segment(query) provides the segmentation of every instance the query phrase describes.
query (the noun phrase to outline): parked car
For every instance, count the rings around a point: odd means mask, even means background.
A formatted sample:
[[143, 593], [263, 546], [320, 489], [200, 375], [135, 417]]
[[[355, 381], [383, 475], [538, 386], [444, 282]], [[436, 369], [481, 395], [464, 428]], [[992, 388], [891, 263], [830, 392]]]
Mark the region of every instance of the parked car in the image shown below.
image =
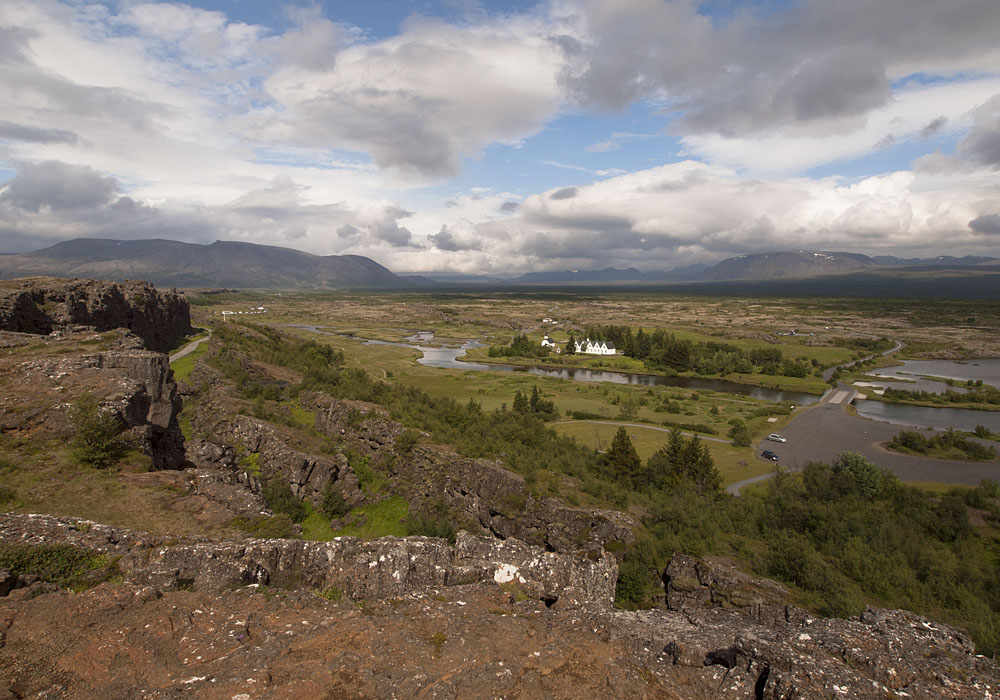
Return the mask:
[[779, 456], [771, 450], [764, 450], [761, 454], [763, 458], [773, 461], [779, 461]]
[[779, 434], [771, 434], [767, 436], [767, 440], [783, 443], [787, 442], [786, 438]]

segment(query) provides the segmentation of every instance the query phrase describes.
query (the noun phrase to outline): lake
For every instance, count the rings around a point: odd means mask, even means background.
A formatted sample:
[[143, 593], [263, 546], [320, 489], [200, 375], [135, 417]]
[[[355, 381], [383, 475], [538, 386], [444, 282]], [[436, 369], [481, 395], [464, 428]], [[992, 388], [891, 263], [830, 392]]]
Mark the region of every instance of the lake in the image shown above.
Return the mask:
[[954, 428], [958, 430], [971, 431], [978, 425], [984, 425], [993, 432], [1000, 433], [1000, 412], [941, 407], [930, 407], [891, 403], [872, 400], [862, 400], [854, 403], [859, 415], [873, 419], [905, 426], [918, 427], [933, 427], [939, 429]]

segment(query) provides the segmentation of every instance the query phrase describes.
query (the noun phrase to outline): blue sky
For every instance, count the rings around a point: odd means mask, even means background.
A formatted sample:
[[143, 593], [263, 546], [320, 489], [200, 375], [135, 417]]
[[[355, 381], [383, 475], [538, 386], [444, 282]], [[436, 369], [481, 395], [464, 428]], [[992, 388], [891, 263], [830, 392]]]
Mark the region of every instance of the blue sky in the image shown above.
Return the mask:
[[10, 0], [0, 5], [0, 252], [31, 250], [73, 237], [171, 238], [196, 242], [240, 240], [292, 247], [318, 254], [364, 254], [400, 272], [517, 273], [536, 270], [634, 266], [650, 271], [767, 250], [814, 249], [920, 256], [1000, 253], [1000, 5], [993, 0], [871, 0], [760, 2], [729, 0], [560, 0], [504, 2], [383, 0], [294, 4], [216, 0], [203, 3]]

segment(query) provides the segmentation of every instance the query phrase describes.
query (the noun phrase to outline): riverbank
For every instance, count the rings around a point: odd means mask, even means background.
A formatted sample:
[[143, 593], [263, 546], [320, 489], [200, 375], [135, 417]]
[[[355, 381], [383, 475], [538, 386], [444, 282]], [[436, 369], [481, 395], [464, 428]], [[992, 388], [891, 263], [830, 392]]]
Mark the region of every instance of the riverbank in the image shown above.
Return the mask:
[[829, 384], [817, 377], [798, 378], [775, 375], [745, 374], [728, 374], [724, 376], [701, 375], [694, 372], [677, 373], [659, 372], [647, 368], [641, 362], [623, 357], [624, 362], [594, 357], [579, 357], [578, 361], [566, 362], [566, 356], [559, 356], [560, 362], [553, 362], [544, 358], [490, 357], [486, 351], [480, 348], [467, 351], [465, 355], [457, 357], [457, 361], [517, 368], [534, 368], [551, 371], [586, 371], [598, 373], [631, 375], [637, 377], [649, 377], [685, 380], [700, 380], [710, 382], [722, 382], [784, 392], [794, 392], [819, 396], [829, 389]]

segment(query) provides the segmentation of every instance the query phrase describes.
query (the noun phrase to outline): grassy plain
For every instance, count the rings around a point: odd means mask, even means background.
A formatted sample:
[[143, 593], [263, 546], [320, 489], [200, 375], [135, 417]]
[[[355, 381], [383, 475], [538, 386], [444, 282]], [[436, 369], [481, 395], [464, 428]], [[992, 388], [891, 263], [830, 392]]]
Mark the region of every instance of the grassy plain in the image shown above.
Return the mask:
[[[514, 371], [489, 371], [427, 367], [417, 362], [421, 352], [409, 347], [364, 344], [365, 339], [403, 343], [418, 330], [435, 334], [431, 345], [454, 346], [473, 338], [484, 345], [467, 353], [467, 360], [515, 365], [539, 363], [515, 358], [488, 358], [485, 346], [507, 342], [522, 331], [537, 342], [545, 333], [562, 343], [571, 335], [581, 337], [589, 325], [625, 324], [651, 332], [659, 327], [692, 342], [725, 342], [745, 350], [777, 346], [786, 357], [815, 361], [819, 367], [851, 361], [865, 354], [842, 346], [844, 338], [888, 337], [905, 341], [907, 357], [984, 356], [997, 351], [1000, 304], [988, 302], [954, 302], [929, 300], [732, 298], [642, 294], [546, 293], [346, 294], [249, 292], [233, 295], [214, 295], [196, 298], [196, 323], [221, 319], [221, 310], [236, 311], [264, 305], [267, 313], [245, 317], [248, 321], [281, 327], [284, 331], [330, 345], [344, 352], [347, 366], [358, 367], [385, 381], [413, 386], [435, 396], [448, 396], [463, 403], [474, 400], [488, 411], [512, 403], [516, 392], [528, 393], [535, 387], [567, 417], [576, 414], [597, 419], [681, 427], [690, 431], [725, 438], [734, 419], [747, 422], [755, 442], [787, 421], [786, 415], [768, 423], [767, 404], [742, 395], [664, 386], [648, 387], [602, 382], [578, 382]], [[727, 483], [768, 471], [771, 465], [758, 465], [752, 449], [710, 444]], [[571, 357], [550, 355], [551, 366], [647, 373], [641, 362], [628, 357]], [[724, 379], [773, 388], [820, 393], [829, 386], [814, 374], [804, 378], [757, 375], [728, 375]], [[610, 438], [600, 431], [563, 424], [556, 428], [595, 448]], [[651, 446], [667, 434], [649, 430]], [[890, 364], [896, 361], [885, 357], [873, 364]], [[795, 329], [796, 335], [778, 335]]]

